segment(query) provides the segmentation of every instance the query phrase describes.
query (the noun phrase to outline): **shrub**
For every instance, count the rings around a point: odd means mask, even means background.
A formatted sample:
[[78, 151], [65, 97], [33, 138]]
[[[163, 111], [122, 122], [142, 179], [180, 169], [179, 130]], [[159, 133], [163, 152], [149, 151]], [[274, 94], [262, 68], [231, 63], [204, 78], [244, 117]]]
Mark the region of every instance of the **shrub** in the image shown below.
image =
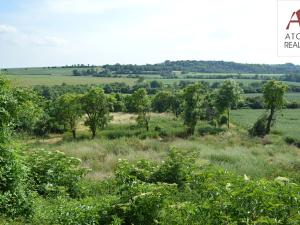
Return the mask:
[[106, 224], [110, 224], [109, 221], [111, 220], [110, 215], [107, 219], [107, 213], [115, 202], [117, 198], [113, 196], [103, 196], [99, 197], [87, 198], [81, 200], [77, 200], [61, 197], [52, 200], [37, 198], [35, 204], [35, 209], [36, 213], [32, 219], [32, 223], [37, 225], [41, 224], [56, 225], [85, 225]]
[[211, 135], [215, 135], [220, 133], [224, 131], [224, 129], [215, 127], [202, 127], [198, 129], [199, 134], [202, 136], [209, 134]]
[[292, 137], [285, 137], [285, 139], [284, 139], [287, 144], [294, 145], [298, 147], [299, 149], [300, 147], [300, 140], [296, 139]]
[[267, 123], [267, 115], [264, 114], [264, 115], [259, 118], [254, 124], [252, 128], [248, 130], [249, 134], [252, 136], [258, 136], [262, 137], [266, 135], [267, 131], [266, 127]]
[[124, 220], [124, 224], [142, 224], [149, 225], [156, 224], [160, 213], [164, 206], [165, 200], [172, 194], [170, 193], [176, 192], [176, 188], [172, 185], [164, 184], [151, 184], [143, 182], [136, 182], [131, 185], [127, 190], [123, 190], [123, 194], [121, 199], [121, 203], [115, 206], [116, 214]]
[[228, 119], [226, 115], [221, 115], [219, 119], [218, 120], [219, 127], [220, 126], [227, 124]]
[[31, 212], [31, 206], [30, 193], [26, 189], [25, 181], [26, 175], [26, 169], [21, 161], [16, 149], [4, 143], [0, 143], [0, 214], [15, 218], [19, 216], [29, 216]]
[[87, 171], [87, 170], [79, 167], [81, 162], [80, 160], [72, 157], [67, 157], [64, 153], [60, 152], [51, 152], [43, 150], [37, 150], [28, 156], [27, 161], [27, 165], [29, 169], [29, 178], [31, 182], [32, 189], [36, 191], [41, 195], [46, 196], [56, 196], [61, 194], [65, 192], [72, 197], [77, 197], [80, 193], [79, 182], [82, 177]]
[[151, 175], [150, 180], [152, 182], [162, 182], [172, 184], [177, 184], [179, 188], [183, 188], [188, 179], [192, 172], [194, 164], [194, 158], [190, 157], [186, 154], [184, 154], [180, 152], [175, 149], [173, 149], [169, 152], [167, 160], [163, 162], [155, 172]]

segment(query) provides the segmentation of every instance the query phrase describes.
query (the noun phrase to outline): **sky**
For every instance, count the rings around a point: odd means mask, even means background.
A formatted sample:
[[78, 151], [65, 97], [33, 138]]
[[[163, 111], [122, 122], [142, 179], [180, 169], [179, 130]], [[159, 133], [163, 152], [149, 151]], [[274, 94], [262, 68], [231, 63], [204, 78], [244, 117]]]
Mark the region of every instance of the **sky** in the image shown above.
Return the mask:
[[277, 57], [277, 0], [144, 0], [0, 0], [0, 68], [39, 66], [55, 66], [75, 64], [93, 64], [97, 65], [121, 63], [130, 64], [158, 63], [168, 60], [215, 60], [232, 61], [244, 63], [268, 63], [273, 64], [290, 62], [296, 64], [300, 64], [300, 58], [294, 57]]

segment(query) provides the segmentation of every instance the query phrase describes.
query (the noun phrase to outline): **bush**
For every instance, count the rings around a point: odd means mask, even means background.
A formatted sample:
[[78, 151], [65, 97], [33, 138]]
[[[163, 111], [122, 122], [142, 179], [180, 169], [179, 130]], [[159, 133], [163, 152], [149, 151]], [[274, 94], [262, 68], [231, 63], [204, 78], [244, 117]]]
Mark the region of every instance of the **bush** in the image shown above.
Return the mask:
[[228, 119], [226, 115], [221, 115], [219, 119], [218, 120], [219, 127], [220, 126], [227, 124]]
[[285, 137], [285, 139], [284, 139], [287, 144], [294, 145], [298, 147], [299, 149], [300, 147], [300, 140], [296, 139], [292, 137]]
[[202, 136], [209, 134], [212, 135], [216, 135], [224, 131], [224, 129], [215, 127], [202, 127], [198, 129], [199, 134]]
[[291, 182], [286, 178], [278, 178], [273, 181], [260, 180], [244, 178], [212, 166], [195, 167], [195, 158], [176, 150], [171, 150], [165, 162], [159, 164], [144, 160], [133, 164], [123, 160], [118, 163], [114, 178], [102, 186], [97, 184], [95, 188], [96, 193], [84, 199], [73, 199], [66, 197], [59, 197], [55, 199], [36, 198], [34, 205], [35, 213], [30, 222], [34, 224], [65, 224], [69, 225], [110, 224], [143, 224], [147, 225], [158, 224], [166, 225], [189, 224], [282, 224], [292, 225], [300, 223], [299, 203], [300, 193], [300, 185]]
[[151, 184], [143, 182], [136, 182], [131, 185], [127, 190], [123, 190], [123, 195], [120, 203], [115, 206], [117, 216], [125, 221], [121, 224], [140, 224], [151, 225], [156, 223], [159, 217], [161, 211], [164, 207], [165, 200], [172, 194], [170, 193], [176, 192], [176, 188], [174, 186], [166, 184]]
[[31, 211], [31, 203], [30, 194], [25, 184], [26, 174], [26, 169], [23, 164], [17, 152], [17, 150], [6, 144], [0, 143], [0, 214], [5, 215], [9, 217], [15, 218], [21, 216], [26, 217], [30, 215]]
[[268, 116], [264, 115], [258, 119], [254, 124], [252, 128], [248, 130], [249, 134], [252, 136], [257, 136], [261, 137], [265, 136], [267, 132], [266, 128], [267, 124], [267, 117]]
[[102, 196], [98, 198], [88, 198], [80, 200], [76, 200], [62, 197], [55, 199], [48, 200], [37, 198], [35, 202], [35, 209], [36, 213], [32, 219], [32, 223], [38, 225], [42, 224], [53, 225], [85, 225], [106, 224], [110, 224], [111, 217], [107, 218], [107, 213], [115, 202], [117, 197], [111, 196]]
[[192, 172], [194, 164], [194, 159], [190, 157], [186, 154], [184, 154], [180, 152], [175, 149], [171, 149], [168, 155], [168, 159], [161, 164], [158, 170], [157, 170], [151, 175], [150, 180], [152, 182], [162, 182], [172, 184], [177, 184], [179, 188], [183, 188], [188, 179]]
[[[299, 224], [300, 220], [300, 214], [298, 210], [300, 206], [299, 198], [300, 189], [299, 185], [286, 182], [259, 180], [253, 180], [244, 178], [212, 166], [207, 166], [200, 169], [194, 166], [193, 162], [188, 160], [186, 155], [172, 150], [166, 162], [160, 165], [153, 164], [147, 161], [142, 161], [136, 164], [131, 164], [123, 160], [116, 171], [116, 177], [118, 181], [118, 185], [122, 186], [120, 190], [120, 203], [114, 206], [115, 211], [110, 213], [123, 221], [123, 224], [165, 224], [163, 225], [176, 224]], [[168, 185], [159, 182], [171, 183]], [[179, 192], [176, 186], [181, 187]], [[170, 185], [172, 182], [175, 186]]]
[[27, 165], [29, 169], [29, 177], [32, 189], [36, 191], [41, 195], [46, 196], [57, 196], [66, 193], [73, 197], [80, 195], [79, 181], [82, 177], [87, 171], [87, 170], [79, 167], [81, 162], [80, 160], [72, 157], [67, 157], [64, 153], [60, 152], [51, 152], [43, 150], [38, 150], [29, 155], [27, 159]]

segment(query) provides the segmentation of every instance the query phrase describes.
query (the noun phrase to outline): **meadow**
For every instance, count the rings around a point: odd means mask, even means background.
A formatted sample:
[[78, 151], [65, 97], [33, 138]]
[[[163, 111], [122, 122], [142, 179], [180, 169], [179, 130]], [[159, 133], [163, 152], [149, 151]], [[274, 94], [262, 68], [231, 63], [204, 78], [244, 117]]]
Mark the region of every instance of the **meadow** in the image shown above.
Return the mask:
[[299, 139], [300, 129], [300, 110], [283, 110], [284, 117], [279, 116], [273, 133], [263, 139], [257, 138], [250, 138], [248, 134], [247, 129], [257, 118], [264, 110], [236, 110], [232, 111], [232, 120], [231, 129], [226, 132], [226, 129], [216, 130], [204, 122], [200, 123], [197, 127], [197, 135], [183, 140], [181, 136], [185, 129], [181, 119], [176, 118], [171, 114], [167, 113], [161, 114], [151, 114], [150, 129], [147, 133], [142, 129], [136, 127], [135, 114], [116, 113], [112, 122], [106, 129], [98, 133], [98, 137], [94, 140], [89, 140], [89, 133], [87, 129], [80, 126], [78, 133], [78, 141], [73, 141], [70, 133], [63, 135], [54, 135], [45, 140], [37, 139], [33, 139], [26, 143], [27, 150], [40, 149], [54, 151], [58, 150], [64, 152], [68, 155], [80, 158], [84, 166], [93, 169], [85, 178], [89, 180], [101, 180], [112, 176], [119, 159], [126, 159], [130, 162], [135, 162], [141, 159], [146, 159], [159, 162], [165, 159], [169, 149], [175, 148], [183, 151], [192, 152], [196, 152], [198, 156], [197, 162], [202, 165], [212, 164], [241, 175], [246, 174], [251, 177], [273, 179], [279, 176], [286, 176], [300, 181], [300, 178], [297, 173], [300, 163], [299, 157], [300, 153], [300, 149], [296, 147], [287, 145], [284, 141], [284, 136], [291, 136]]

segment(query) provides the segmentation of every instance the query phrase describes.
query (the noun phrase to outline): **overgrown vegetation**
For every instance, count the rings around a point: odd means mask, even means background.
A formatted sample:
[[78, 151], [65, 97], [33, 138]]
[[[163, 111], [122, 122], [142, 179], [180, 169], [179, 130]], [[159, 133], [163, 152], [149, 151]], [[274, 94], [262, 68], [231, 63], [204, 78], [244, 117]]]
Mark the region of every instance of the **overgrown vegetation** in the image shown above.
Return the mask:
[[[7, 80], [0, 78], [0, 91], [0, 215], [4, 223], [21, 224], [183, 224], [300, 224], [299, 203], [300, 183], [297, 139], [285, 136], [277, 130], [267, 133], [270, 114], [260, 119], [253, 126], [251, 134], [262, 138], [251, 138], [244, 128], [235, 122], [234, 110], [241, 104], [241, 87], [234, 81], [226, 81], [220, 86], [214, 89], [205, 83], [187, 84], [180, 89], [169, 91], [160, 91], [161, 85], [158, 81], [150, 84], [150, 89], [144, 88], [142, 79], [132, 94], [108, 93], [99, 87], [89, 87], [78, 92], [71, 89], [59, 95], [59, 98], [47, 97], [31, 90], [12, 88]], [[269, 81], [264, 86], [263, 100], [267, 110], [279, 111], [284, 105], [285, 85], [277, 81]], [[29, 106], [28, 110], [24, 110], [24, 106]], [[254, 121], [258, 116], [254, 115]]]

